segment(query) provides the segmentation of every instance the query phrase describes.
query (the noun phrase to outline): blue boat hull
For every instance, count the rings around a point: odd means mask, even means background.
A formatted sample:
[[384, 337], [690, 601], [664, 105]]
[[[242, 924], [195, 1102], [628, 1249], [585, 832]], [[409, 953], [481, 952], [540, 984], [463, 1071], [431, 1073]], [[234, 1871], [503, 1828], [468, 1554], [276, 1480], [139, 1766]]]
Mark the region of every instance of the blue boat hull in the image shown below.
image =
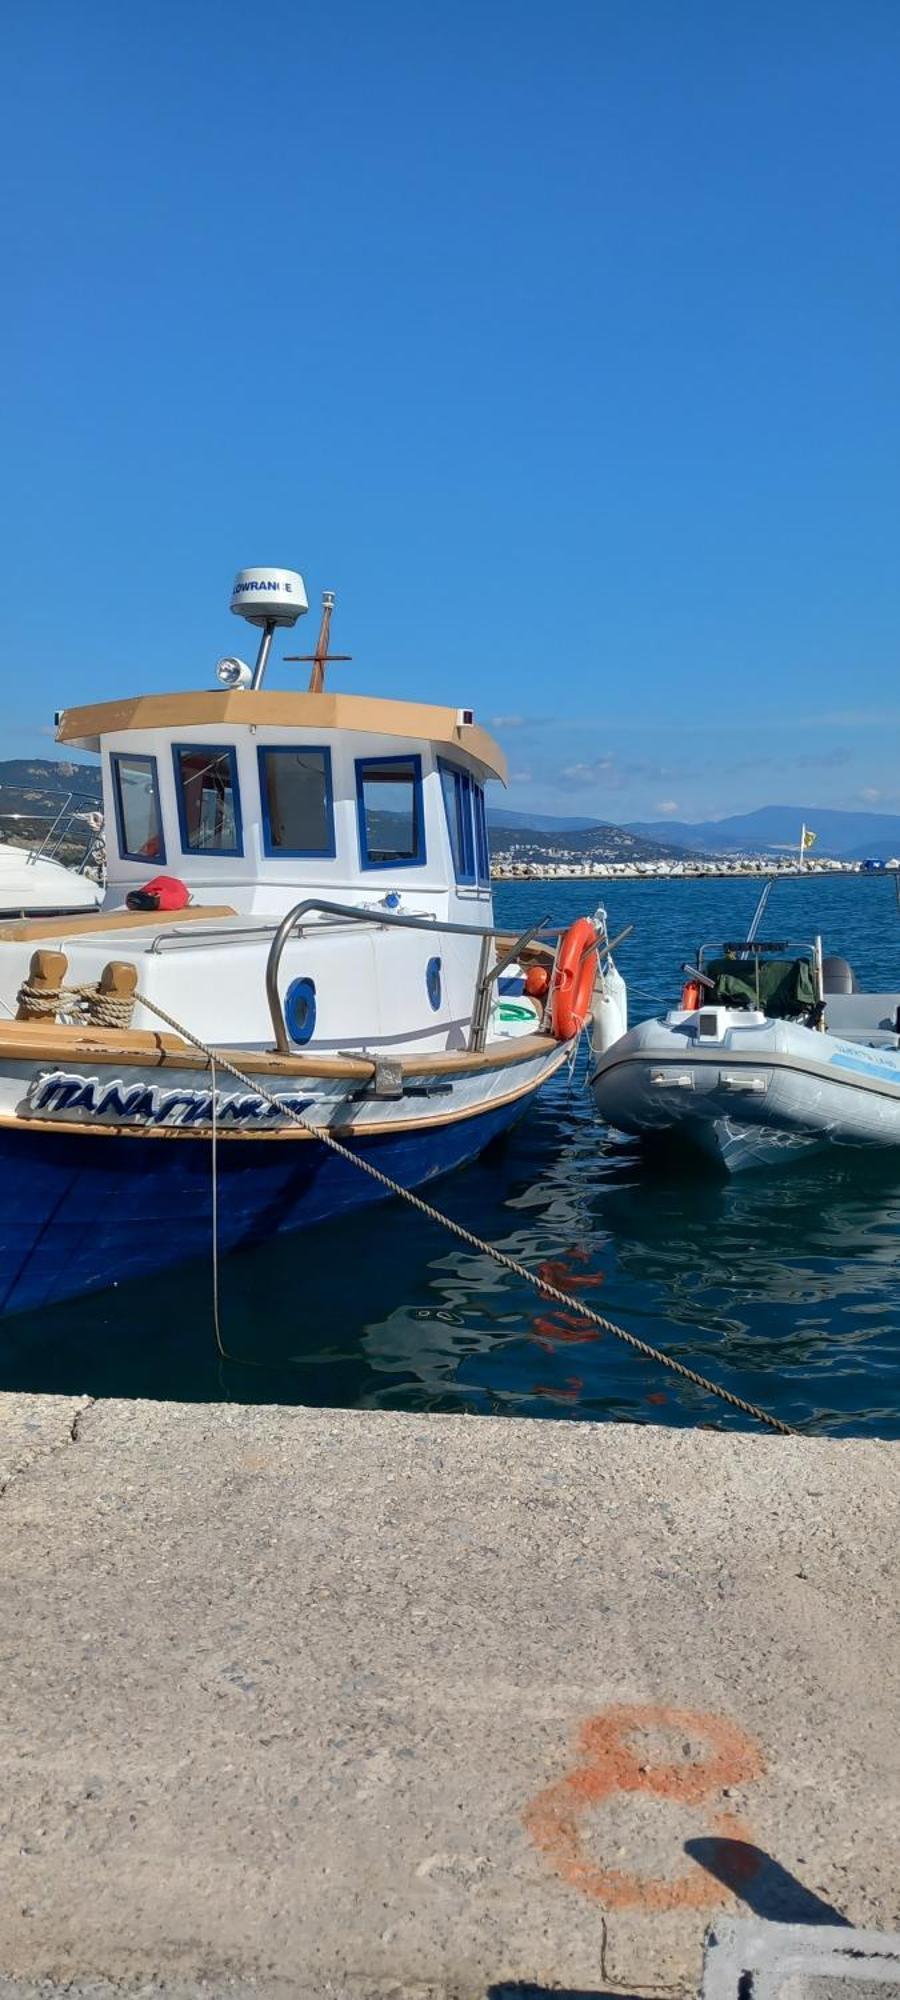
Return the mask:
[[[0, 1315], [33, 1310], [160, 1271], [210, 1252], [212, 1217], [211, 1145], [208, 1139], [96, 1135], [80, 1130], [65, 1133], [20, 1129], [0, 1131]], [[275, 1234], [319, 1224], [387, 1196], [372, 1179], [316, 1142], [229, 1140], [218, 1148], [218, 1238], [221, 1254], [259, 1244]], [[403, 1186], [413, 1189], [473, 1159], [523, 1112], [530, 1098], [525, 1097], [448, 1124], [367, 1138], [353, 1147]]]

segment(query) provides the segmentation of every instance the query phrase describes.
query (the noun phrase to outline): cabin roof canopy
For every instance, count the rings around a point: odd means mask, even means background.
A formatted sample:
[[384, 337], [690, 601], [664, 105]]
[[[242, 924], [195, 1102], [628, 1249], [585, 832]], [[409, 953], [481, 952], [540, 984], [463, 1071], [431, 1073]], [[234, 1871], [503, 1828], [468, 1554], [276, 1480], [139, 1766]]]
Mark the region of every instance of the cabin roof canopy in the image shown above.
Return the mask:
[[309, 731], [344, 730], [428, 741], [440, 751], [463, 751], [504, 784], [508, 781], [505, 755], [485, 730], [473, 723], [461, 723], [458, 711], [448, 707], [356, 695], [244, 689], [225, 689], [146, 695], [67, 709], [61, 714], [56, 731], [56, 741], [96, 753], [100, 748], [101, 738], [131, 730], [192, 729], [208, 724], [251, 725]]

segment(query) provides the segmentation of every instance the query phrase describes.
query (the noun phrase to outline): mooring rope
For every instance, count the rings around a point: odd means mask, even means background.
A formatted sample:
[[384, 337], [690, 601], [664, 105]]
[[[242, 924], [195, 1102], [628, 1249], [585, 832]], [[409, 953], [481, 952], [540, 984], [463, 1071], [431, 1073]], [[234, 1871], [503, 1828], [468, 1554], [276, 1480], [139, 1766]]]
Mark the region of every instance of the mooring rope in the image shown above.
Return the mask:
[[213, 1327], [217, 1348], [221, 1359], [228, 1359], [221, 1332], [219, 1302], [218, 1194], [217, 1156], [218, 1150], [217, 1061], [214, 1052], [210, 1050], [211, 1116], [211, 1223]]
[[[215, 1069], [220, 1067], [250, 1092], [269, 1104], [336, 1155], [462, 1241], [535, 1289], [539, 1294], [593, 1324], [643, 1356], [783, 1436], [796, 1435], [794, 1429], [779, 1418], [706, 1377], [579, 1301], [574, 1301], [571, 1294], [554, 1285], [396, 1181], [377, 1166], [336, 1139], [327, 1129], [314, 1125], [219, 1051], [215, 1051], [157, 1004], [138, 992], [134, 1001], [148, 1009], [205, 1056], [210, 1067], [215, 1105]], [[217, 1341], [224, 1354], [218, 1327], [218, 1288], [217, 1271], [214, 1301]], [[215, 1237], [218, 1231], [217, 1206], [214, 1210]], [[218, 1133], [214, 1117], [214, 1141]]]
[[134, 994], [124, 995], [103, 991], [97, 982], [70, 985], [62, 984], [54, 988], [37, 988], [26, 979], [18, 990], [17, 1001], [25, 1019], [55, 1020], [59, 1014], [71, 1015], [94, 1026], [120, 1028], [128, 1028], [136, 1001]]

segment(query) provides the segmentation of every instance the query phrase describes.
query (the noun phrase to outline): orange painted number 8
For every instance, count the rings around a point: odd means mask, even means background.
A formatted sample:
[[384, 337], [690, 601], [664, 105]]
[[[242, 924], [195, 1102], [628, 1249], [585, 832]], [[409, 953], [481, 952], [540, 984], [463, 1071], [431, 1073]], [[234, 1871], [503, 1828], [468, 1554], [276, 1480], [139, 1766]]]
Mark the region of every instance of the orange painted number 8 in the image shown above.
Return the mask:
[[[616, 1705], [588, 1720], [579, 1731], [580, 1762], [570, 1773], [537, 1795], [524, 1814], [527, 1832], [561, 1879], [611, 1908], [641, 1908], [648, 1910], [702, 1909], [723, 1900], [723, 1889], [697, 1866], [673, 1879], [629, 1874], [596, 1861], [584, 1851], [582, 1821], [616, 1793], [640, 1793], [692, 1807], [706, 1802], [727, 1787], [759, 1778], [765, 1767], [759, 1748], [734, 1724], [713, 1715], [666, 1707]], [[711, 1754], [700, 1761], [651, 1762], [634, 1744], [634, 1738], [649, 1731], [676, 1732], [682, 1737], [702, 1737], [710, 1746]], [[722, 1841], [749, 1840], [748, 1829], [736, 1815], [719, 1810], [708, 1820], [712, 1833]]]

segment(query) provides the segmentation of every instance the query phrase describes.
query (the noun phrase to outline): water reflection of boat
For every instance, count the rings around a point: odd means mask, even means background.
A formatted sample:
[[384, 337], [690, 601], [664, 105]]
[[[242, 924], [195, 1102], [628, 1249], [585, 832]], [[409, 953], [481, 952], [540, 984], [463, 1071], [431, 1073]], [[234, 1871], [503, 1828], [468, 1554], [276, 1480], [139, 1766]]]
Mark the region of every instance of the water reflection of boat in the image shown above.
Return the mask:
[[615, 1240], [617, 1299], [656, 1300], [670, 1327], [669, 1341], [707, 1373], [719, 1362], [749, 1386], [777, 1383], [781, 1410], [795, 1422], [814, 1409], [824, 1416], [851, 1407], [895, 1414], [899, 1327], [895, 1278], [900, 1230], [900, 1179], [895, 1161], [882, 1154], [856, 1159], [836, 1151], [825, 1160], [803, 1162], [774, 1192], [768, 1180], [749, 1176], [723, 1182], [712, 1176], [674, 1179], [670, 1173], [655, 1174], [649, 1190], [646, 1171], [609, 1190], [602, 1212]]

